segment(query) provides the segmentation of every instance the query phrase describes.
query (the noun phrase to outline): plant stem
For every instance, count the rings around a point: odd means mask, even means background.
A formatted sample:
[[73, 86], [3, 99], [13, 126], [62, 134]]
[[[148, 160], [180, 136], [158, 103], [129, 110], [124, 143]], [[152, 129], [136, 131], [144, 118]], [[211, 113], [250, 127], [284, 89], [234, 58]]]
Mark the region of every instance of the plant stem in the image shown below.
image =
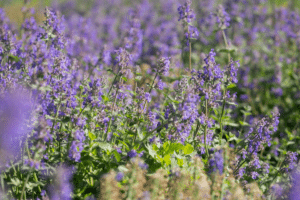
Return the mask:
[[196, 149], [196, 143], [195, 138], [199, 130], [200, 125], [199, 121], [197, 121], [197, 125], [196, 129], [194, 133], [193, 141], [194, 145], [194, 149]]
[[[208, 158], [209, 157], [207, 143], [206, 144], [207, 130], [207, 125], [205, 125], [204, 132], [204, 137], [205, 149], [207, 157]], [[205, 113], [207, 120], [208, 118], [208, 109], [207, 105], [208, 107], [208, 102], [206, 98], [205, 101], [205, 112], [207, 113]]]
[[[29, 150], [27, 140], [25, 146], [26, 144], [26, 150], [28, 154], [29, 159], [31, 159], [30, 152]], [[38, 181], [38, 179], [35, 172], [33, 172], [34, 178], [37, 183]], [[39, 192], [41, 192], [41, 189], [39, 185], [38, 188]]]
[[1, 180], [1, 184], [2, 192], [5, 192], [5, 187], [3, 178], [3, 174], [0, 175]]
[[[113, 117], [111, 116], [109, 121], [109, 125], [108, 126], [106, 132], [104, 136], [104, 138], [101, 138], [105, 141], [106, 140], [108, 132], [110, 128], [112, 122], [111, 118]], [[116, 92], [113, 105], [112, 109], [112, 113], [113, 115], [115, 105], [116, 103], [117, 96], [119, 91], [119, 87]]]
[[191, 62], [191, 54], [192, 50], [191, 49], [191, 44], [189, 39], [189, 67], [190, 71], [192, 71]]
[[[25, 186], [27, 183], [28, 182], [29, 176], [30, 175], [30, 171], [29, 174], [27, 175], [27, 177], [23, 185], [22, 192], [21, 194], [20, 200], [22, 200], [23, 199], [23, 194], [24, 194], [24, 199], [26, 200]], [[24, 194], [25, 193], [25, 194]]]
[[[224, 39], [225, 45], [227, 50], [229, 51], [229, 47], [225, 33], [224, 29], [223, 31], [222, 29], [222, 34]], [[230, 58], [231, 60], [230, 56], [230, 52], [228, 52], [228, 63], [230, 63]]]
[[224, 114], [225, 106], [226, 100], [225, 102], [226, 89], [225, 87], [223, 98], [223, 101], [222, 110], [219, 121], [220, 123], [220, 135], [219, 142], [221, 146], [222, 138], [223, 138], [222, 119]]

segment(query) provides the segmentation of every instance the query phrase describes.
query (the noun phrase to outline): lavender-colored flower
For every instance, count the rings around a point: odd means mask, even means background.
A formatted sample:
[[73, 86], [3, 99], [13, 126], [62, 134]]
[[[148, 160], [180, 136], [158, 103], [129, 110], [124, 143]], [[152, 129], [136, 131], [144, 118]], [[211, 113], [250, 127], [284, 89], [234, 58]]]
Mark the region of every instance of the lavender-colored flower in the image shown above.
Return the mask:
[[69, 157], [77, 162], [79, 162], [81, 157], [81, 152], [83, 149], [83, 143], [81, 141], [75, 140], [77, 141], [73, 141], [69, 151]]
[[159, 80], [157, 84], [157, 86], [159, 90], [163, 90], [166, 84], [160, 79]]
[[289, 169], [293, 169], [297, 163], [296, 163], [298, 159], [297, 158], [298, 153], [297, 152], [293, 152], [289, 151], [287, 152], [287, 156], [285, 160], [286, 163], [289, 167]]
[[157, 65], [157, 73], [162, 74], [162, 75], [167, 76], [169, 72], [170, 58], [166, 57], [162, 57], [159, 61]]
[[222, 152], [222, 150], [218, 150], [220, 151], [216, 151], [213, 157], [209, 160], [210, 168], [210, 173], [215, 171], [218, 170], [219, 170], [220, 174], [222, 174], [223, 173], [224, 163]]
[[119, 182], [122, 181], [122, 180], [124, 176], [125, 175], [121, 172], [118, 172], [118, 173], [115, 178], [117, 178], [115, 179]]
[[254, 171], [255, 172], [251, 172], [251, 175], [252, 179], [256, 179], [259, 175], [258, 173]]
[[73, 187], [70, 181], [72, 177], [72, 170], [69, 169], [69, 168], [62, 166], [57, 169], [54, 181], [55, 181], [54, 184], [49, 186], [50, 195], [50, 199], [63, 199], [67, 200], [72, 199], [72, 191]]
[[117, 55], [116, 60], [118, 64], [119, 65], [121, 70], [127, 68], [129, 64], [132, 59], [132, 57], [130, 53], [123, 48], [118, 48], [120, 49], [115, 51]]
[[229, 27], [230, 25], [230, 17], [228, 13], [227, 13], [222, 5], [219, 5], [217, 11], [217, 22], [220, 29], [225, 29]]
[[282, 88], [271, 88], [271, 93], [272, 93], [277, 97], [279, 97], [283, 95], [283, 91]]
[[245, 172], [245, 168], [240, 168], [238, 172], [238, 178], [242, 178]]
[[150, 93], [146, 92], [145, 95], [145, 100], [149, 102], [151, 101], [151, 97]]
[[132, 149], [134, 150], [129, 151], [127, 154], [128, 157], [133, 158], [137, 156], [137, 154], [136, 150]]
[[191, 22], [194, 17], [195, 19], [195, 15], [192, 9], [191, 10], [191, 5], [192, 1], [191, 0], [187, 0], [183, 6], [181, 4], [178, 8], [179, 17], [178, 21], [183, 20], [188, 23], [190, 23]]

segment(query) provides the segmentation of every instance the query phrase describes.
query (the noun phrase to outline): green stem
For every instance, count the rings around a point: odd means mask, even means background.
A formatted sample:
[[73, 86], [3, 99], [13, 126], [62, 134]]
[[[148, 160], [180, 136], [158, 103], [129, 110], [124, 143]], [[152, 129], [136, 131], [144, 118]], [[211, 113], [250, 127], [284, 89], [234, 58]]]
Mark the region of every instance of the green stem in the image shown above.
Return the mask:
[[[26, 147], [26, 150], [28, 154], [29, 159], [31, 159], [30, 151], [29, 150], [27, 140], [26, 141], [26, 145], [25, 143]], [[33, 172], [34, 177], [36, 182], [38, 182], [38, 179], [35, 172]], [[41, 192], [41, 189], [39, 185], [38, 188], [39, 192]]]
[[194, 149], [196, 149], [196, 143], [195, 138], [199, 130], [200, 125], [199, 121], [197, 121], [197, 125], [196, 129], [194, 133], [193, 140], [194, 145]]
[[[207, 129], [207, 125], [205, 125], [204, 132], [204, 137], [205, 149], [207, 157], [208, 158], [209, 157], [207, 143], [206, 144]], [[205, 113], [207, 120], [208, 118], [208, 109], [207, 105], [208, 107], [208, 102], [206, 98], [205, 101], [205, 112], [207, 113]]]
[[[225, 32], [222, 28], [222, 34], [224, 39], [225, 45], [227, 50], [229, 50], [229, 47], [225, 33]], [[231, 60], [230, 55], [230, 54], [228, 51], [228, 63], [230, 63], [230, 58]]]
[[29, 178], [30, 172], [27, 176], [27, 177], [23, 185], [22, 191], [20, 199], [21, 200], [23, 199], [23, 193], [24, 195], [24, 199], [26, 200], [25, 186], [27, 183]]
[[[110, 128], [112, 121], [111, 119], [112, 117], [111, 115], [109, 122], [109, 124], [107, 128], [106, 132], [104, 136], [104, 138], [101, 138], [105, 141], [106, 140], [108, 132]], [[117, 89], [114, 99], [114, 101], [112, 110], [112, 114], [113, 116], [114, 110], [114, 108], [116, 103], [117, 95], [118, 95], [119, 89]]]
[[192, 71], [191, 62], [191, 54], [192, 50], [191, 49], [191, 44], [189, 39], [189, 67], [190, 71]]
[[2, 191], [4, 194], [5, 190], [5, 186], [4, 183], [3, 174], [0, 175], [1, 181], [1, 185]]
[[119, 76], [117, 75], [116, 75], [109, 90], [108, 95], [109, 95], [112, 89], [113, 85], [113, 84], [117, 78]]
[[220, 136], [219, 141], [221, 146], [221, 144], [223, 136], [222, 121], [222, 120], [224, 113], [226, 100], [225, 99], [226, 95], [225, 97], [226, 93], [226, 89], [224, 90], [223, 101], [222, 110], [219, 121], [220, 123]]

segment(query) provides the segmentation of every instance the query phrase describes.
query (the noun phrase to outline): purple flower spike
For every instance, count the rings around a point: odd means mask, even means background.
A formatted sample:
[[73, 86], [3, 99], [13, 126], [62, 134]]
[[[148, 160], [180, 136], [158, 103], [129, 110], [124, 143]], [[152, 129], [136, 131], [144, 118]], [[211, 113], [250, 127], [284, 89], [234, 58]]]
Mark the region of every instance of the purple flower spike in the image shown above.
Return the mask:
[[117, 177], [115, 177], [118, 182], [122, 181], [122, 180], [124, 176], [125, 175], [121, 172], [120, 172], [115, 176]]
[[138, 156], [137, 155], [136, 149], [135, 151], [134, 149], [130, 151], [127, 153], [127, 157], [128, 156], [131, 158]]

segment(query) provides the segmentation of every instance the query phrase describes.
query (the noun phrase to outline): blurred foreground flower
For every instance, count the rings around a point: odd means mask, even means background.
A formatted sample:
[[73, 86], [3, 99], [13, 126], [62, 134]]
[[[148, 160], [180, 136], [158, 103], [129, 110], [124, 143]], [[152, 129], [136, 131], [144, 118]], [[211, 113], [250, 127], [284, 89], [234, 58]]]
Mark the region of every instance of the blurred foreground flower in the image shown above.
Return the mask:
[[48, 187], [48, 188], [50, 199], [56, 200], [61, 199], [65, 200], [72, 199], [71, 196], [73, 189], [73, 187], [71, 183], [70, 184], [71, 180], [73, 171], [72, 168], [69, 168], [65, 166], [59, 166], [54, 177], [54, 183]]
[[20, 156], [20, 151], [22, 147], [21, 143], [26, 136], [26, 135], [30, 133], [30, 127], [27, 126], [29, 121], [32, 109], [31, 100], [28, 93], [23, 90], [19, 89], [15, 89], [14, 91], [10, 91], [3, 94], [0, 98], [0, 159], [0, 166], [4, 166], [10, 159], [18, 159]]

